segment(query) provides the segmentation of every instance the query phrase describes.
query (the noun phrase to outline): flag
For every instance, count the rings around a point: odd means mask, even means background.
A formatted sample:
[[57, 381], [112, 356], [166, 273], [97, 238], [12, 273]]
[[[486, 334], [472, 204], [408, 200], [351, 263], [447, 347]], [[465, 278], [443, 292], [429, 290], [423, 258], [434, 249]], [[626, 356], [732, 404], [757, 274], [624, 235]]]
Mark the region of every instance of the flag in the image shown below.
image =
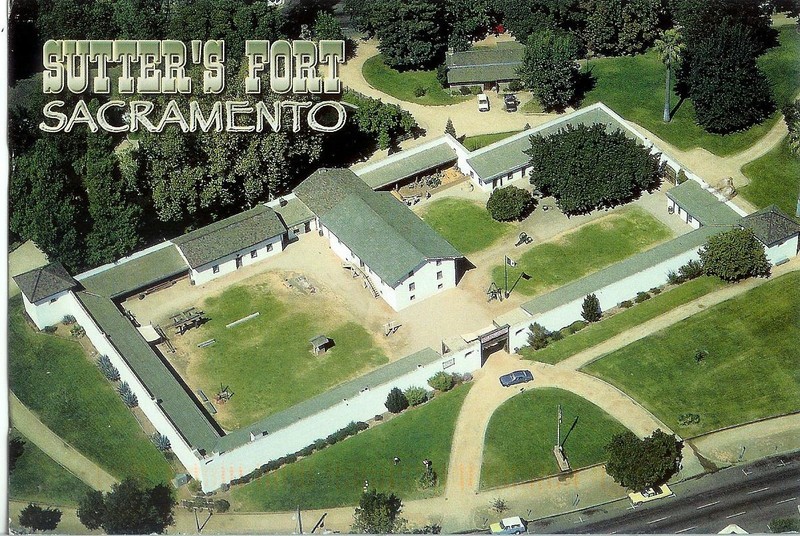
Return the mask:
[[515, 267], [517, 264], [518, 263], [510, 258], [511, 257], [505, 256], [506, 264], [512, 267]]

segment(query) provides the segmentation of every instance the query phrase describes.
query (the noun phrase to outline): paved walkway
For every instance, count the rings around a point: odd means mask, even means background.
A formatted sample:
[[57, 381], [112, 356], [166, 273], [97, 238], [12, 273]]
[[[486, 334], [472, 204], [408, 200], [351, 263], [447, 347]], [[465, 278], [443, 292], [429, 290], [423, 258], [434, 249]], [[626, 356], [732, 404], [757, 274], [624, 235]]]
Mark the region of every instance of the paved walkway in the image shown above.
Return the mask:
[[57, 435], [40, 421], [38, 417], [21, 402], [13, 393], [9, 391], [9, 397], [11, 413], [11, 419], [14, 427], [47, 455], [89, 486], [96, 490], [110, 490], [116, 479], [83, 455]]

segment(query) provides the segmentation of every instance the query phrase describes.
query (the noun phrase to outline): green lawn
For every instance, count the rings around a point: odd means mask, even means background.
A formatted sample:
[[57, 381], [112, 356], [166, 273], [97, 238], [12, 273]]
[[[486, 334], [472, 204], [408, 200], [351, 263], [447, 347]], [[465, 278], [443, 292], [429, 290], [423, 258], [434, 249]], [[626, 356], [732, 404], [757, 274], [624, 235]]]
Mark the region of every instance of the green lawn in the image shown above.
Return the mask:
[[580, 352], [665, 313], [677, 307], [723, 287], [724, 283], [717, 278], [704, 276], [682, 284], [639, 304], [635, 304], [632, 308], [621, 311], [596, 323], [590, 324], [582, 330], [559, 341], [552, 342], [545, 348], [537, 351], [527, 347], [522, 348], [520, 353], [527, 359], [552, 364], [557, 363]]
[[[201, 305], [211, 321], [194, 331], [185, 342], [192, 347], [198, 342], [214, 338], [218, 342], [210, 347], [192, 350], [199, 358], [197, 370], [200, 386], [209, 395], [218, 391], [221, 381], [235, 394], [218, 415], [220, 424], [227, 429], [238, 428], [305, 400], [349, 379], [387, 362], [388, 358], [375, 344], [371, 334], [358, 323], [339, 320], [341, 314], [320, 314], [317, 300], [298, 300], [288, 303], [276, 297], [268, 284], [254, 285], [243, 284], [226, 290], [219, 296], [209, 298]], [[333, 339], [336, 346], [324, 354], [313, 356], [309, 340], [322, 333]], [[261, 316], [229, 329], [225, 325], [258, 311]]]
[[492, 219], [485, 207], [467, 200], [454, 198], [446, 198], [431, 203], [421, 215], [422, 219], [465, 255], [485, 249], [510, 233], [515, 227], [511, 224], [499, 222]]
[[[637, 400], [669, 426], [685, 437], [727, 426], [800, 409], [800, 369], [797, 350], [800, 337], [800, 273], [794, 272], [756, 288], [737, 298], [718, 305], [662, 331], [636, 342], [589, 365], [585, 371], [613, 384]], [[679, 426], [678, 416], [685, 413], [699, 414], [700, 422], [689, 426]], [[709, 353], [699, 364], [693, 358], [698, 349]]]
[[[466, 384], [446, 393], [437, 395], [435, 399], [422, 406], [411, 409], [387, 422], [242, 486], [232, 488], [233, 508], [244, 511], [294, 510], [299, 504], [302, 508], [324, 508], [358, 504], [364, 481], [368, 480], [371, 488], [395, 493], [404, 500], [423, 498], [438, 495], [444, 490], [455, 422], [471, 384]], [[430, 459], [439, 478], [437, 488], [424, 491], [418, 490], [416, 482], [424, 470], [422, 462], [426, 458]], [[392, 460], [396, 455], [402, 461], [395, 466]]]
[[525, 114], [529, 114], [544, 113], [544, 109], [539, 101], [537, 97], [532, 97], [529, 101], [524, 104], [520, 109], [521, 112]]
[[[557, 438], [556, 421], [558, 404], [562, 404], [562, 439], [565, 453], [573, 470], [605, 461], [604, 447], [613, 435], [625, 431], [625, 427], [601, 409], [582, 398], [567, 391], [555, 388], [531, 389], [512, 398], [499, 407], [492, 416], [486, 432], [483, 462], [481, 470], [481, 488], [489, 488], [512, 484], [559, 473], [553, 450]], [[569, 432], [574, 421], [576, 427]]]
[[777, 205], [787, 214], [791, 216], [795, 215], [798, 196], [800, 192], [800, 158], [792, 154], [786, 137], [781, 144], [760, 158], [746, 165], [742, 169], [743, 173], [752, 181], [749, 185], [739, 189], [739, 193], [744, 197], [760, 208], [773, 204]]
[[25, 443], [23, 454], [18, 459], [14, 470], [9, 477], [9, 498], [17, 500], [62, 505], [75, 505], [91, 488], [54, 461], [29, 440], [12, 428], [12, 437], [21, 437]]
[[118, 478], [131, 476], [144, 479], [151, 483], [168, 482], [172, 477], [172, 470], [164, 457], [152, 444], [142, 430], [131, 412], [123, 403], [113, 387], [104, 378], [97, 367], [87, 360], [81, 346], [75, 342], [36, 332], [24, 320], [21, 298], [17, 297], [9, 301], [9, 383], [12, 390], [48, 427], [89, 458]]
[[[658, 136], [681, 149], [689, 149], [699, 146], [721, 156], [732, 154], [748, 148], [767, 133], [780, 117], [778, 111], [761, 124], [753, 127], [746, 131], [722, 136], [708, 133], [694, 122], [694, 110], [690, 100], [683, 102], [669, 124], [662, 121], [664, 97], [665, 67], [653, 50], [645, 54], [631, 57], [605, 58], [589, 61], [589, 68], [596, 80], [596, 86], [586, 96], [583, 106], [601, 101], [628, 120], [638, 123]], [[775, 100], [779, 107], [792, 100], [800, 87], [800, 62], [796, 61], [800, 54], [800, 36], [792, 25], [778, 28], [781, 46], [769, 51], [759, 59], [759, 64], [772, 83]], [[672, 102], [673, 109], [679, 100], [674, 95]]]
[[490, 134], [486, 134], [467, 137], [463, 140], [463, 144], [466, 149], [470, 151], [474, 151], [511, 136], [520, 132], [521, 131], [513, 131]]
[[[366, 60], [362, 68], [362, 73], [368, 83], [376, 89], [404, 101], [425, 105], [447, 105], [454, 104], [475, 98], [471, 96], [453, 96], [441, 86], [437, 79], [435, 70], [398, 71], [386, 65], [383, 60], [383, 56], [379, 54]], [[415, 91], [417, 87], [424, 87], [427, 91], [423, 97], [415, 97]]]
[[[637, 207], [628, 207], [622, 211], [583, 226], [557, 240], [536, 245], [517, 259], [517, 267], [508, 267], [509, 287], [523, 271], [533, 277], [529, 280], [521, 279], [514, 291], [529, 297], [563, 285], [614, 263], [672, 237], [672, 232], [647, 212]], [[499, 264], [492, 271], [494, 281], [500, 286], [504, 286], [504, 266]]]

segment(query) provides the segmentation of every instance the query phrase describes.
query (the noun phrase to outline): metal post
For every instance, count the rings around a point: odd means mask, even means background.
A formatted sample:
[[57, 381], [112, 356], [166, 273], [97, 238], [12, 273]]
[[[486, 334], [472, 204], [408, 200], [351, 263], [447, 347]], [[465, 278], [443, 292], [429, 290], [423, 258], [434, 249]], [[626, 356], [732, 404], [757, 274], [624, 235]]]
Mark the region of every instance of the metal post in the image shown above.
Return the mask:
[[557, 446], [559, 447], [561, 446], [560, 435], [560, 426], [562, 419], [562, 409], [560, 403], [558, 406], [557, 433]]
[[508, 269], [507, 271], [508, 265], [508, 257], [504, 255], [504, 273], [505, 287], [504, 297], [507, 299], [509, 295], [508, 286]]

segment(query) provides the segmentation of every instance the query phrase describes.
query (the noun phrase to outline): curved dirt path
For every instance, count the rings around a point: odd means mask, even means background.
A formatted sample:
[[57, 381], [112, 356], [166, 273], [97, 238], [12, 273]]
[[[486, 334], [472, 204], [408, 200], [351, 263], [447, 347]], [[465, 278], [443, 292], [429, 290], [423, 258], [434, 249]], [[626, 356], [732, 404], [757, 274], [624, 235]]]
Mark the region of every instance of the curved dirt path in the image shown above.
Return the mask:
[[106, 491], [110, 490], [113, 484], [119, 482], [115, 478], [84, 456], [41, 422], [38, 417], [19, 400], [14, 393], [9, 391], [9, 397], [12, 425], [29, 440], [51, 458], [62, 466], [75, 476], [95, 490]]

